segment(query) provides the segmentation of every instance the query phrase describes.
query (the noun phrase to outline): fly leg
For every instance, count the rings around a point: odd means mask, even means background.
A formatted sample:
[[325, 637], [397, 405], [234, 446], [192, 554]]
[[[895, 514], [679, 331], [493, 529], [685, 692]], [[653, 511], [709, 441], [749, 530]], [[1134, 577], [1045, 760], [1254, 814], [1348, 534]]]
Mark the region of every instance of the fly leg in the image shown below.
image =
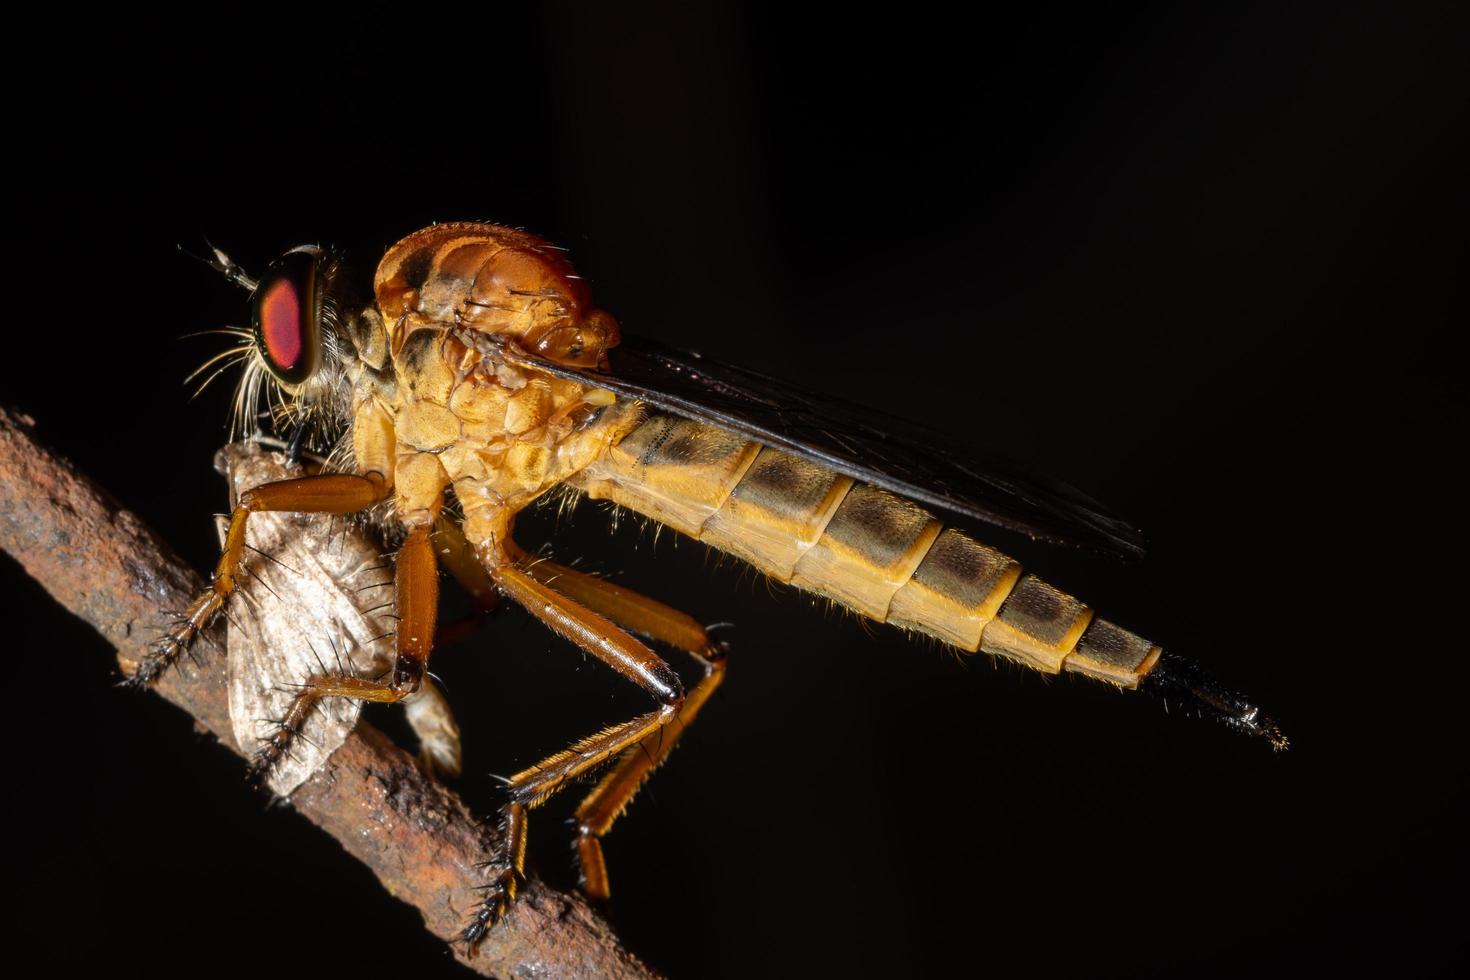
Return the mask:
[[500, 590], [553, 630], [632, 680], [660, 702], [660, 708], [596, 733], [512, 776], [509, 781], [510, 801], [503, 814], [507, 829], [506, 856], [488, 865], [496, 872], [485, 896], [461, 936], [472, 949], [503, 916], [515, 897], [522, 872], [525, 811], [540, 805], [583, 774], [664, 731], [677, 717], [677, 712], [686, 700], [679, 676], [655, 652], [612, 622], [513, 564], [490, 566], [489, 574]]
[[468, 616], [440, 627], [436, 646], [441, 647], [468, 638], [479, 626], [485, 617], [495, 610], [500, 596], [494, 584], [458, 525], [441, 513], [435, 520], [431, 536], [440, 566], [449, 572], [470, 597], [475, 607]]
[[[500, 597], [484, 568], [480, 565], [458, 527], [441, 514], [435, 521], [429, 540], [438, 565], [447, 569], [471, 596], [476, 608], [464, 619], [439, 627], [433, 634], [432, 648], [439, 649], [469, 636], [495, 607]], [[402, 696], [410, 726], [419, 739], [420, 761], [426, 770], [442, 778], [458, 778], [462, 764], [459, 728], [443, 694], [430, 678], [411, 694]], [[308, 678], [253, 763], [250, 774], [260, 782], [301, 735], [310, 715], [323, 698], [333, 695], [324, 688], [336, 679], [324, 666], [321, 674]], [[358, 699], [371, 701], [394, 700], [373, 689]], [[395, 572], [395, 590], [401, 587], [399, 575]], [[337, 678], [346, 676], [339, 662]], [[403, 652], [395, 650], [395, 660]]]
[[438, 569], [428, 525], [413, 527], [397, 555], [394, 582], [398, 624], [395, 636], [395, 660], [385, 679], [376, 680], [326, 672], [308, 677], [275, 732], [258, 753], [251, 771], [256, 778], [262, 777], [288, 750], [317, 703], [327, 697], [346, 697], [368, 702], [391, 703], [400, 701], [417, 691], [424, 678], [435, 635], [438, 597]]
[[143, 686], [153, 681], [178, 660], [199, 634], [211, 624], [237, 589], [245, 550], [248, 519], [252, 513], [274, 511], [344, 514], [363, 510], [385, 499], [390, 489], [383, 477], [374, 472], [367, 475], [333, 474], [310, 476], [264, 484], [241, 495], [230, 519], [223, 553], [215, 569], [210, 588], [195, 599], [183, 614], [178, 625], [154, 645], [127, 680], [131, 686]]
[[[469, 613], [455, 621], [440, 624], [435, 634], [434, 649], [440, 650], [471, 637], [497, 607], [500, 595], [456, 523], [441, 513], [436, 519], [430, 537], [440, 567], [448, 571], [472, 599], [473, 607]], [[429, 677], [412, 696], [405, 699], [404, 706], [409, 724], [418, 738], [420, 760], [425, 770], [442, 779], [457, 779], [463, 770], [460, 732], [445, 695]]]
[[620, 626], [690, 653], [704, 668], [704, 676], [688, 693], [673, 722], [624, 752], [620, 760], [579, 805], [575, 815], [579, 831], [577, 850], [583, 891], [591, 898], [605, 901], [609, 896], [608, 876], [600, 842], [654, 770], [669, 756], [680, 736], [724, 678], [726, 646], [711, 639], [703, 626], [685, 613], [607, 581], [549, 561], [541, 561], [526, 570], [539, 581], [576, 600]]

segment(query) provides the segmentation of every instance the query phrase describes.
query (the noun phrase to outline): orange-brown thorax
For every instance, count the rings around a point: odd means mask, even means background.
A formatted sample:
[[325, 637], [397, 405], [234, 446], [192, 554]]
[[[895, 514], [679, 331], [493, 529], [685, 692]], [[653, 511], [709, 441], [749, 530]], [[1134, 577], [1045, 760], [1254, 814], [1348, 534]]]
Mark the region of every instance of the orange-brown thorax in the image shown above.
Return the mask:
[[433, 226], [410, 235], [391, 248], [379, 264], [373, 285], [388, 357], [380, 370], [363, 370], [353, 393], [354, 439], [359, 469], [386, 471], [394, 483], [397, 515], [407, 525], [432, 521], [444, 489], [451, 485], [465, 513], [465, 534], [487, 560], [504, 561], [514, 513], [597, 458], [636, 421], [632, 405], [611, 405], [608, 393], [578, 383], [511, 367], [464, 343], [457, 335], [468, 330], [501, 336], [525, 350], [568, 365], [597, 368], [619, 338], [615, 320], [590, 304], [585, 287], [561, 254], [533, 235], [493, 225], [457, 223]]

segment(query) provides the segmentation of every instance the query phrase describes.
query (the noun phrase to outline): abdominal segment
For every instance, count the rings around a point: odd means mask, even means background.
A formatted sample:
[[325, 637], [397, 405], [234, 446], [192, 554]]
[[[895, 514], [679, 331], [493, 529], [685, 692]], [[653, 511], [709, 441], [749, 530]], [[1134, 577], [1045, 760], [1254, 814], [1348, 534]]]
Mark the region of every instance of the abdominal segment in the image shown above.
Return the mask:
[[1133, 689], [1162, 653], [1156, 645], [1093, 615], [1091, 608], [1023, 570], [1016, 561], [950, 527], [913, 503], [780, 450], [674, 415], [654, 414], [570, 482], [593, 498], [610, 500], [744, 560], [775, 579], [827, 597], [874, 620], [926, 633], [961, 649], [1006, 656], [1048, 674], [1068, 670]]

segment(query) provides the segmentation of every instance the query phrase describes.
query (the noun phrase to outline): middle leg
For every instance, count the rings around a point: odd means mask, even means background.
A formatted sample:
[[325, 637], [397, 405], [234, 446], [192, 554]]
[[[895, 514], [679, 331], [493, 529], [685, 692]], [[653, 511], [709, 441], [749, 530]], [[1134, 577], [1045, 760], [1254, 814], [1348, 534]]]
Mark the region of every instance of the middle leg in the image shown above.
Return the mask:
[[386, 679], [371, 679], [342, 674], [321, 673], [308, 677], [274, 734], [267, 740], [253, 763], [252, 776], [261, 777], [286, 753], [318, 702], [325, 697], [341, 696], [369, 702], [388, 703], [401, 701], [418, 689], [425, 675], [434, 640], [438, 599], [438, 568], [427, 525], [413, 528], [398, 552], [394, 580], [398, 625], [394, 642], [395, 658]]

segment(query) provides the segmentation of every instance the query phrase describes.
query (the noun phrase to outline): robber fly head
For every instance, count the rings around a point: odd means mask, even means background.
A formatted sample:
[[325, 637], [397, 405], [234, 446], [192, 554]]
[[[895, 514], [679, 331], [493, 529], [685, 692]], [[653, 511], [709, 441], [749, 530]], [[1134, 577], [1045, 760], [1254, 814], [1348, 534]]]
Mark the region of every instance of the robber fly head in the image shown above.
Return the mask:
[[342, 360], [344, 353], [357, 354], [341, 338], [342, 301], [339, 282], [339, 260], [332, 252], [312, 244], [293, 248], [271, 263], [258, 279], [250, 277], [224, 253], [216, 248], [207, 263], [250, 292], [250, 329], [224, 331], [246, 342], [206, 363], [206, 368], [231, 355], [220, 370], [242, 362], [246, 368], [237, 388], [235, 430], [251, 429], [264, 394], [267, 405], [277, 422], [285, 421], [316, 426], [342, 417], [341, 404], [348, 386]]

